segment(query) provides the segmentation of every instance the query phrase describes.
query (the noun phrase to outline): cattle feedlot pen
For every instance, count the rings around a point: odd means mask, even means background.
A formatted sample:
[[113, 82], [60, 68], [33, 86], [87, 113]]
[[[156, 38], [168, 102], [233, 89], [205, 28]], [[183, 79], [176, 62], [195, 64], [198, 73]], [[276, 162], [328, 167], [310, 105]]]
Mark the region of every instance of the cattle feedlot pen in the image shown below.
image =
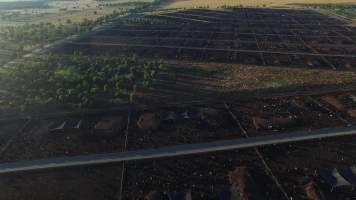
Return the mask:
[[49, 159], [28, 161], [22, 161], [10, 163], [4, 163], [0, 165], [0, 174], [48, 169], [57, 168], [61, 168], [79, 166], [83, 166], [112, 163], [126, 161], [149, 159], [168, 157], [189, 155], [203, 153], [222, 151], [254, 147], [266, 145], [278, 144], [301, 141], [334, 137], [352, 135], [356, 135], [356, 126], [351, 126], [349, 127], [328, 129], [324, 129], [315, 131], [307, 131], [281, 134], [266, 136], [262, 136], [245, 139], [239, 139], [199, 144], [180, 145], [171, 147], [123, 152], [121, 153], [97, 154], [83, 156], [65, 157]]

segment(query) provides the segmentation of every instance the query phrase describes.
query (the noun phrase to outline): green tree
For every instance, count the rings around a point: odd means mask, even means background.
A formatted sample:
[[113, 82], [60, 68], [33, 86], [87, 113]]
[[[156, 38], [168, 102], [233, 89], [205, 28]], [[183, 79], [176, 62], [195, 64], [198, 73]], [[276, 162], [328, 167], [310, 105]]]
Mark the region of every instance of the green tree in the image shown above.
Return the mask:
[[159, 71], [163, 67], [163, 63], [160, 61], [147, 62], [138, 60], [136, 56], [100, 57], [85, 56], [81, 54], [75, 54], [65, 58], [66, 62], [60, 62], [64, 59], [55, 55], [44, 56], [37, 60], [32, 60], [25, 63], [20, 63], [10, 68], [0, 70], [0, 89], [9, 93], [7, 100], [1, 102], [3, 106], [17, 107], [26, 108], [33, 105], [42, 105], [51, 104], [62, 105], [80, 108], [85, 108], [94, 106], [96, 102], [104, 99], [111, 103], [115, 103], [119, 101], [126, 100], [132, 102], [138, 89], [149, 87]]

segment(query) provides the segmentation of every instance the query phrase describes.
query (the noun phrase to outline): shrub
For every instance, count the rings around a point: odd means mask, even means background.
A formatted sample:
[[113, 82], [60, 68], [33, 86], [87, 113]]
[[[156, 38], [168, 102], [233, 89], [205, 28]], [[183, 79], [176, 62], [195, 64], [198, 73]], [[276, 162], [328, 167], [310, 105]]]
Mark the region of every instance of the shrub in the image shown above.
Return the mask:
[[0, 70], [0, 90], [8, 93], [7, 98], [1, 101], [2, 106], [27, 108], [34, 105], [43, 105], [52, 104], [68, 106], [72, 107], [85, 108], [94, 106], [96, 102], [105, 99], [109, 103], [114, 103], [120, 100], [127, 100], [133, 102], [137, 89], [149, 87], [159, 71], [163, 67], [163, 63], [160, 61], [147, 62], [139, 61], [136, 56], [130, 56], [106, 57], [102, 56], [98, 57], [85, 56], [81, 54], [74, 54], [65, 59], [64, 63], [62, 57], [53, 55], [43, 56], [38, 59], [25, 62], [6, 68]]

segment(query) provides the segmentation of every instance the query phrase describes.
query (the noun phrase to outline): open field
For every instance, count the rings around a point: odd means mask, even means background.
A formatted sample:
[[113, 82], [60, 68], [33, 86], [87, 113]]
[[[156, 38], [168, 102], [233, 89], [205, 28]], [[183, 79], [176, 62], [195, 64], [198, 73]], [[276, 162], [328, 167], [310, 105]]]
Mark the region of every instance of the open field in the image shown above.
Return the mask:
[[[160, 24], [156, 25], [130, 24], [125, 25], [118, 23], [112, 27], [95, 32], [80, 40], [67, 43], [54, 49], [54, 52], [65, 55], [78, 51], [91, 55], [99, 55], [114, 56], [121, 53], [132, 53], [147, 59], [163, 59], [168, 62], [168, 66], [151, 90], [164, 92], [162, 96], [171, 98], [174, 102], [174, 89], [170, 95], [167, 89], [173, 87], [177, 89], [176, 95], [182, 97], [194, 95], [198, 98], [220, 96], [230, 92], [235, 93], [265, 89], [286, 89], [305, 88], [323, 85], [346, 85], [355, 82], [355, 74], [354, 70], [356, 66], [355, 29], [347, 26], [345, 22], [316, 13], [308, 11], [302, 11], [263, 9], [245, 9], [235, 12], [203, 10], [189, 10], [170, 13], [163, 13], [151, 15], [141, 15], [142, 19], [150, 20], [164, 19], [175, 23]], [[211, 95], [196, 93], [200, 90], [210, 91]], [[181, 88], [173, 84], [182, 83]], [[280, 15], [286, 15], [281, 21]], [[158, 101], [162, 100], [157, 93]]]
[[84, 0], [82, 1], [59, 1], [49, 2], [43, 1], [37, 2], [27, 1], [22, 4], [19, 2], [0, 2], [0, 42], [1, 46], [0, 53], [0, 65], [4, 65], [10, 61], [27, 54], [35, 50], [39, 50], [46, 45], [51, 45], [52, 43], [77, 34], [87, 32], [93, 28], [108, 22], [113, 19], [125, 14], [130, 10], [150, 2], [151, 1], [142, 1], [128, 2], [123, 0], [117, 1], [100, 1]]
[[[356, 27], [349, 26], [347, 22], [311, 11], [284, 9], [261, 9], [246, 8], [230, 11], [199, 9], [170, 12], [157, 12], [131, 15], [122, 19], [114, 21], [110, 26], [106, 26], [73, 40], [68, 40], [48, 50], [65, 59], [77, 52], [92, 56], [114, 57], [118, 55], [133, 55], [149, 60], [164, 60], [167, 64], [167, 68], [162, 71], [149, 89], [139, 91], [139, 102], [147, 104], [155, 104], [164, 100], [170, 102], [177, 100], [187, 101], [191, 100], [224, 98], [241, 93], [251, 93], [270, 90], [279, 91], [306, 90], [317, 87], [343, 87], [356, 82], [355, 74], [356, 62]], [[8, 56], [4, 51], [4, 57]]]
[[133, 54], [148, 60], [164, 60], [167, 64], [167, 68], [160, 72], [152, 87], [139, 92], [138, 101], [145, 104], [154, 104], [163, 102], [215, 99], [246, 93], [253, 94], [254, 92], [272, 90], [276, 92], [299, 90], [305, 90], [318, 87], [343, 87], [356, 82], [356, 44], [356, 29], [343, 21], [310, 11], [282, 9], [253, 9], [249, 8], [233, 11], [218, 11], [199, 9], [165, 13], [137, 14], [115, 21], [110, 25], [86, 34], [77, 39], [66, 41], [48, 50], [65, 59], [77, 52], [92, 56], [114, 57], [118, 55]]
[[215, 8], [225, 6], [241, 6], [261, 7], [265, 6], [272, 7], [281, 7], [290, 6], [296, 4], [321, 4], [344, 3], [356, 3], [356, 1], [354, 0], [220, 0], [222, 1], [216, 0], [171, 0], [164, 6], [167, 8], [191, 8], [206, 7]]
[[[355, 42], [356, 30], [352, 27], [347, 27], [344, 22], [315, 13], [306, 11], [302, 11], [263, 9], [245, 9], [235, 12], [200, 10], [189, 10], [170, 13], [153, 14], [147, 17], [170, 19], [178, 22], [176, 28], [162, 26], [157, 28], [137, 25], [127, 26], [120, 26], [94, 33], [86, 39], [69, 43], [57, 51], [68, 53], [81, 49], [91, 54], [104, 54], [113, 51], [133, 52], [140, 56], [168, 59], [195, 60], [214, 62], [227, 62], [271, 66], [282, 66], [333, 69], [353, 69], [356, 65], [356, 54]], [[289, 15], [280, 19], [281, 15]], [[149, 54], [146, 52], [150, 49]]]
[[25, 23], [52, 23], [56, 24], [65, 23], [68, 21], [75, 22], [80, 22], [85, 19], [94, 20], [98, 18], [111, 13], [115, 10], [126, 9], [133, 8], [137, 4], [153, 2], [150, 0], [141, 0], [135, 1], [119, 0], [109, 1], [81, 0], [79, 1], [56, 1], [26, 2], [22, 5], [20, 2], [2, 3], [0, 1], [0, 8], [1, 12], [0, 17], [0, 26], [12, 25], [11, 26], [24, 24]]
[[[89, 200], [93, 199], [198, 200], [344, 200], [356, 198], [356, 156], [355, 135], [282, 144], [271, 143], [267, 145], [219, 152], [199, 153], [174, 157], [137, 159], [116, 162], [112, 160], [101, 166], [93, 166], [94, 162], [83, 164], [83, 156], [87, 155], [96, 158], [114, 153], [155, 150], [164, 155], [164, 148], [178, 148], [188, 144], [197, 146], [214, 142], [253, 139], [265, 136], [275, 137], [285, 135], [291, 138], [293, 134], [315, 135], [315, 131], [348, 128], [355, 132], [356, 117], [356, 29], [346, 21], [311, 11], [303, 10], [260, 8], [241, 8], [232, 10], [191, 9], [168, 12], [150, 12], [132, 14], [73, 39], [52, 46], [41, 53], [54, 53], [57, 57], [49, 62], [27, 67], [32, 74], [25, 71], [19, 80], [33, 85], [29, 90], [43, 90], [40, 83], [51, 83], [50, 87], [43, 89], [50, 94], [76, 94], [63, 97], [69, 101], [79, 97], [91, 98], [98, 101], [86, 110], [63, 112], [65, 105], [50, 109], [45, 106], [35, 106], [27, 113], [0, 111], [0, 195], [4, 200], [21, 200], [30, 197], [37, 200], [58, 199]], [[150, 87], [138, 89], [133, 100], [112, 102], [102, 91], [119, 89], [118, 84], [137, 87], [133, 79], [147, 77], [157, 72]], [[19, 173], [1, 173], [12, 167], [21, 167], [24, 161], [38, 161], [38, 158], [53, 164], [62, 164], [47, 159], [71, 161], [80, 167], [67, 168], [61, 167], [36, 171], [23, 171]], [[153, 67], [146, 62], [161, 60], [167, 66], [136, 76], [134, 69]], [[53, 68], [58, 65], [61, 71], [47, 70], [47, 65]], [[16, 91], [20, 91], [17, 82], [10, 80]], [[35, 100], [42, 98], [35, 93], [28, 95]], [[102, 87], [98, 83], [115, 80]], [[27, 60], [39, 59], [36, 54]], [[69, 65], [61, 65], [63, 60]]]

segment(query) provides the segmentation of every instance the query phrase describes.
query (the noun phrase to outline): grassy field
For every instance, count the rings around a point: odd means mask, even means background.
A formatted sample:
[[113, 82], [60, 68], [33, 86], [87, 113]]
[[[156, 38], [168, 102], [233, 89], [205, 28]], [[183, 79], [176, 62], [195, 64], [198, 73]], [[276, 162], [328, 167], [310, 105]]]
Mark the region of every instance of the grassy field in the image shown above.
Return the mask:
[[109, 7], [111, 8], [99, 9], [86, 9], [79, 11], [71, 11], [49, 15], [48, 16], [44, 18], [37, 19], [36, 18], [35, 23], [45, 22], [43, 23], [50, 22], [55, 24], [62, 23], [66, 23], [68, 20], [72, 22], [80, 22], [86, 19], [90, 20], [94, 20], [102, 16], [112, 13], [113, 11], [119, 9], [116, 7]]
[[289, 88], [296, 86], [303, 87], [303, 86], [324, 85], [345, 85], [355, 83], [356, 79], [356, 71], [339, 71], [323, 69], [296, 68], [282, 67], [263, 67], [254, 65], [234, 64], [210, 63], [188, 63], [183, 62], [178, 64], [187, 66], [187, 69], [192, 68], [196, 69], [196, 71], [201, 71], [208, 72], [213, 76], [208, 80], [215, 80], [210, 83], [225, 91], [232, 91], [243, 90], [250, 91], [264, 89]]
[[154, 0], [103, 0], [99, 1], [93, 0], [80, 0], [78, 1], [43, 1], [39, 2], [33, 1], [23, 2], [25, 3], [17, 2], [0, 2], [0, 26], [15, 25], [20, 25], [26, 23], [39, 23], [43, 22], [60, 23], [66, 23], [68, 20], [72, 22], [80, 22], [85, 19], [94, 20], [100, 17], [111, 13], [115, 10], [126, 9], [134, 7], [138, 3], [148, 3]]
[[307, 9], [311, 9], [315, 10], [324, 14], [333, 14], [338, 16], [345, 17], [349, 19], [356, 19], [356, 4], [301, 4], [297, 6], [299, 6]]
[[166, 3], [164, 7], [167, 8], [187, 8], [202, 7], [206, 7], [215, 8], [225, 6], [236, 6], [243, 5], [241, 6], [261, 7], [265, 6], [272, 7], [281, 7], [290, 6], [296, 4], [321, 4], [344, 3], [356, 3], [356, 0], [172, 0], [167, 3]]
[[17, 1], [11, 2], [0, 2], [0, 66], [37, 48], [68, 36], [88, 31], [95, 26], [103, 23], [110, 18], [114, 18], [132, 8], [136, 8], [140, 6], [144, 3], [148, 3], [154, 0], [102, 0], [98, 1], [94, 0], [62, 1], [52, 1], [31, 1], [21, 2]]
[[356, 79], [356, 72], [352, 71], [338, 71], [318, 69], [304, 69], [298, 68], [276, 67], [245, 66], [241, 65], [225, 65], [224, 68], [225, 76], [224, 85], [227, 90], [249, 90], [272, 89], [292, 88], [296, 86], [299, 87], [322, 85], [345, 85], [355, 83]]

